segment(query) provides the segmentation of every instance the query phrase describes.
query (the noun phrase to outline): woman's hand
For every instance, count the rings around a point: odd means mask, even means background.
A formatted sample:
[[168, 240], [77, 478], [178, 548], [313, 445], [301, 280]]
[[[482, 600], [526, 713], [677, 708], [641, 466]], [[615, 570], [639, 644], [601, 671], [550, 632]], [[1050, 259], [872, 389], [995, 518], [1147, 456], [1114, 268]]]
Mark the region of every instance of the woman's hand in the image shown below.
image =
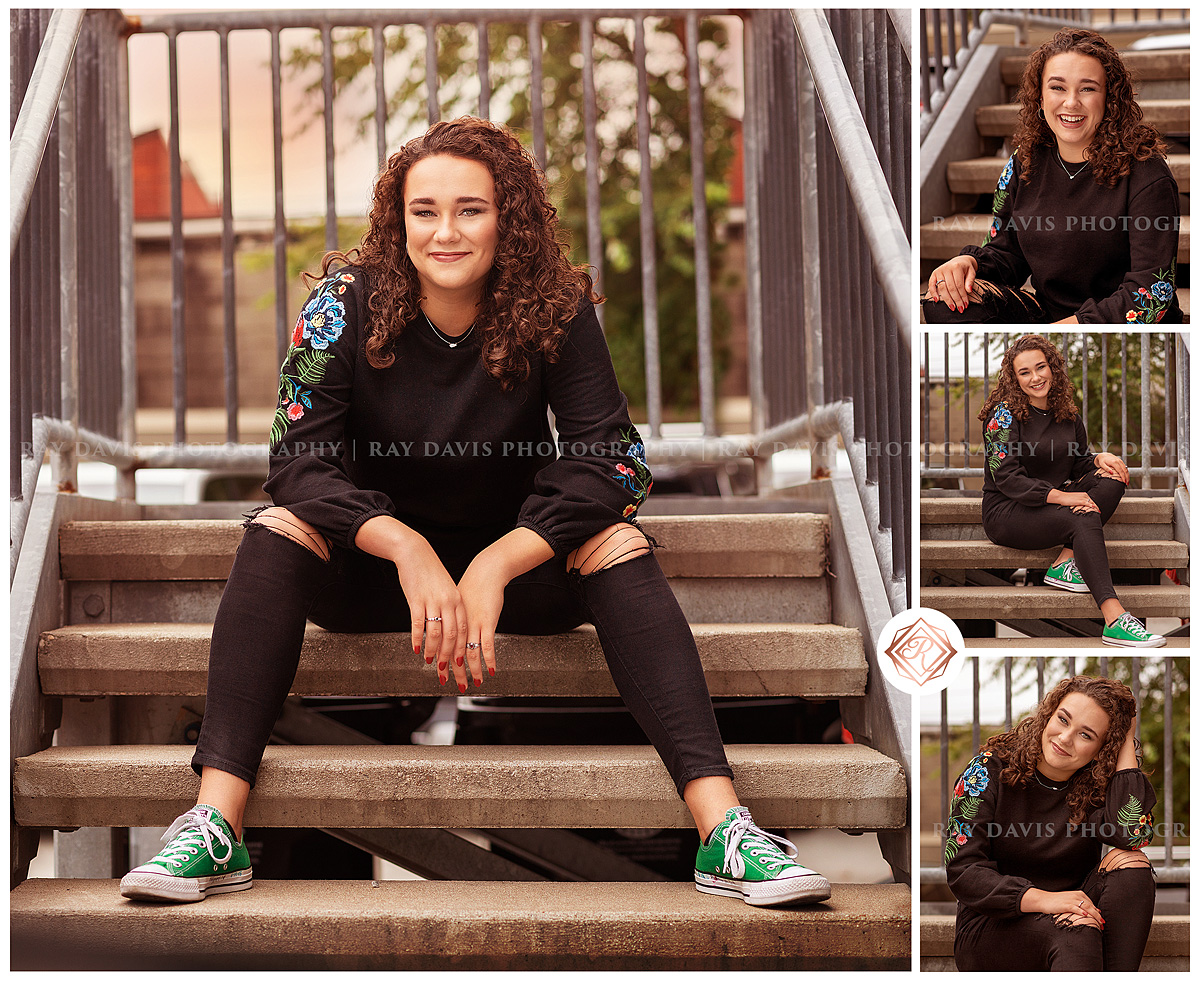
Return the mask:
[[1133, 769], [1138, 767], [1136, 737], [1135, 739], [1136, 717], [1131, 720], [1128, 732], [1121, 748], [1118, 753], [1116, 765], [1117, 770]]
[[1099, 909], [1085, 892], [1080, 890], [1055, 892], [1031, 888], [1022, 895], [1020, 906], [1021, 912], [1039, 912], [1053, 915], [1058, 914], [1083, 915], [1092, 919], [1097, 927], [1103, 928], [1105, 922]]
[[1085, 514], [1091, 512], [1100, 512], [1099, 508], [1086, 492], [1066, 492], [1055, 489], [1048, 493], [1047, 504], [1056, 504], [1068, 507], [1076, 514]]
[[957, 256], [935, 269], [930, 277], [926, 299], [945, 302], [949, 308], [960, 313], [966, 309], [974, 284], [978, 267], [978, 261], [972, 256]]
[[1094, 459], [1098, 473], [1102, 476], [1119, 480], [1128, 485], [1129, 481], [1129, 472], [1127, 466], [1121, 458], [1113, 454], [1105, 452], [1096, 454]]
[[[482, 671], [485, 664], [489, 675], [495, 676], [496, 666], [494, 643], [496, 626], [503, 606], [504, 590], [508, 580], [484, 550], [472, 562], [458, 584], [467, 612], [467, 630], [456, 657], [454, 671], [461, 693], [467, 689], [466, 672], [462, 659], [464, 650], [468, 667], [477, 686], [482, 685]], [[479, 647], [468, 647], [475, 643]]]
[[1059, 324], [1078, 324], [1079, 322], [1075, 315], [1071, 315], [1071, 316], [1054, 322], [1052, 323]]
[[467, 634], [467, 613], [459, 589], [428, 541], [415, 532], [407, 541], [402, 552], [395, 559], [401, 587], [409, 604], [412, 622], [412, 640], [414, 652], [421, 655], [422, 631], [427, 636], [424, 656], [427, 663], [432, 664], [436, 656], [440, 683], [444, 684], [449, 676], [449, 665], [456, 654], [460, 659]]

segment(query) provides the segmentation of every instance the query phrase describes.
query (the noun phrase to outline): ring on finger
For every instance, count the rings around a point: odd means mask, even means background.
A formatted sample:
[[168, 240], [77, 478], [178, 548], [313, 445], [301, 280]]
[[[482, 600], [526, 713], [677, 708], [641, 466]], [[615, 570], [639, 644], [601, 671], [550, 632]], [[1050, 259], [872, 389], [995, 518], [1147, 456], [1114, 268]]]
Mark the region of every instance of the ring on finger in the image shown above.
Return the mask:
[[432, 621], [435, 622], [442, 622], [442, 616], [435, 616], [433, 617], [427, 617], [424, 619], [428, 622]]
[[481, 642], [467, 642], [465, 647], [469, 650], [479, 649], [481, 646]]

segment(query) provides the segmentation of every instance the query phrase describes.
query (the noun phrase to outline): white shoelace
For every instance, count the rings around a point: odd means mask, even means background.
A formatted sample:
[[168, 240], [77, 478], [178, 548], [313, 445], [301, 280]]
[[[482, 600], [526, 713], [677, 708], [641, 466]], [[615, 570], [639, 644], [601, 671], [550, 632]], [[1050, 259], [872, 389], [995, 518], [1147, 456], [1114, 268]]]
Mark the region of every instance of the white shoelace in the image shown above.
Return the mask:
[[769, 833], [757, 826], [749, 815], [739, 815], [731, 821], [726, 836], [725, 859], [722, 871], [738, 879], [745, 873], [745, 863], [742, 857], [742, 844], [753, 846], [746, 851], [752, 856], [771, 856], [764, 863], [769, 870], [792, 864], [791, 860], [798, 856], [798, 850], [789, 840]]
[[[211, 820], [208, 810], [202, 806], [198, 806], [178, 817], [162, 837], [162, 842], [171, 842], [178, 835], [180, 840], [159, 854], [160, 859], [169, 860], [177, 867], [183, 865], [184, 860], [175, 853], [198, 855], [197, 846], [202, 844], [215, 864], [225, 863], [231, 858], [233, 851], [233, 843], [220, 827]], [[213, 841], [214, 834], [220, 844], [226, 848], [225, 857], [218, 857], [214, 850]]]
[[1132, 615], [1127, 612], [1122, 615], [1118, 619], [1114, 626], [1123, 628], [1139, 640], [1146, 640], [1151, 636], [1147, 629]]

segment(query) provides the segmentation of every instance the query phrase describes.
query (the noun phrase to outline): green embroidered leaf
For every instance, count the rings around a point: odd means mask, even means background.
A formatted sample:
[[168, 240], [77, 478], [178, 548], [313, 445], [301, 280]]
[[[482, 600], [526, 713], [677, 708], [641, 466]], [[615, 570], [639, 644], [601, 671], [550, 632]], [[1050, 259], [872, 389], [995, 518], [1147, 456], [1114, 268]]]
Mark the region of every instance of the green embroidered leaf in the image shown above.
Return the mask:
[[279, 444], [288, 426], [288, 420], [286, 411], [283, 407], [279, 407], [272, 422], [270, 437], [270, 446], [273, 447]]
[[333, 353], [328, 351], [306, 350], [300, 350], [293, 360], [293, 366], [295, 370], [295, 377], [309, 385], [318, 384], [324, 376], [326, 364], [333, 358]]
[[980, 797], [969, 797], [964, 799], [960, 811], [963, 818], [969, 820], [973, 820], [978, 813], [981, 801]]
[[1142, 804], [1135, 796], [1130, 795], [1129, 800], [1117, 813], [1118, 822], [1122, 825], [1129, 827], [1133, 827], [1137, 826], [1142, 815]]

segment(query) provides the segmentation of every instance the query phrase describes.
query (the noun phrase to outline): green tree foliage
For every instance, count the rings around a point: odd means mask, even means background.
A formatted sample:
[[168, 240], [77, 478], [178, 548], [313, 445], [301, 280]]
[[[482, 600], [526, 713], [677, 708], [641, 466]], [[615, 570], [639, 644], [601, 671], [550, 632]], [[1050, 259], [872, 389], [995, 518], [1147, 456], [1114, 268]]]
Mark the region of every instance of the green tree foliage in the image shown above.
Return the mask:
[[[691, 163], [683, 20], [656, 18], [647, 20], [649, 106], [652, 117], [651, 156], [662, 383], [665, 408], [694, 416], [699, 401]], [[593, 34], [600, 162], [605, 330], [622, 385], [634, 406], [645, 408], [642, 277], [639, 223], [639, 166], [632, 20], [598, 20]], [[588, 262], [587, 251], [583, 63], [578, 22], [543, 24], [543, 96], [547, 175], [553, 200], [570, 235], [573, 261]], [[718, 381], [728, 362], [729, 311], [720, 297], [721, 244], [712, 236], [728, 205], [727, 175], [734, 151], [724, 104], [729, 91], [717, 62], [729, 41], [720, 20], [700, 20], [707, 219], [711, 273], [714, 278], [713, 333]], [[385, 31], [389, 149], [424, 130], [428, 120], [424, 30], [412, 27]], [[489, 23], [490, 118], [512, 127], [532, 149], [529, 39], [527, 24]], [[456, 24], [436, 28], [440, 118], [478, 113], [477, 37], [474, 25]], [[355, 86], [373, 85], [372, 33], [364, 29], [334, 33], [335, 100]], [[320, 119], [320, 38], [291, 50], [286, 63], [293, 75], [308, 80], [307, 126]], [[358, 118], [358, 134], [363, 140], [375, 137], [373, 110]]]

